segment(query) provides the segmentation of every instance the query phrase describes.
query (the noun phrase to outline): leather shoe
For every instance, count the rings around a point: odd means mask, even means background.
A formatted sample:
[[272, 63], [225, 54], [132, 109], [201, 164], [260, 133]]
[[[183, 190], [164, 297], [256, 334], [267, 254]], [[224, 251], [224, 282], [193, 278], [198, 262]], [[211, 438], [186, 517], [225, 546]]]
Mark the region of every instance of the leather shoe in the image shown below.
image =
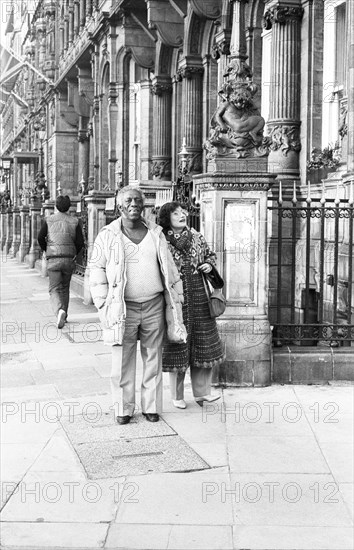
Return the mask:
[[145, 417], [147, 421], [151, 422], [155, 422], [159, 421], [159, 415], [156, 413], [142, 413]]
[[131, 416], [127, 415], [123, 416], [117, 416], [116, 418], [116, 422], [121, 425], [128, 424], [130, 422], [131, 418]]

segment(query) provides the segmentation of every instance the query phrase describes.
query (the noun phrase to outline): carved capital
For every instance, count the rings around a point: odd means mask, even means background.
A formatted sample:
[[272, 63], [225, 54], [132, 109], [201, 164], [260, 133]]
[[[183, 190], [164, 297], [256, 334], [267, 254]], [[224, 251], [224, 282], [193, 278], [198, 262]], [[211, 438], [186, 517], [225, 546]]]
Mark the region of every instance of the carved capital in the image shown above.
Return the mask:
[[274, 123], [270, 122], [268, 125], [270, 132], [269, 136], [271, 140], [270, 150], [275, 151], [280, 150], [284, 156], [288, 155], [289, 151], [299, 152], [301, 149], [300, 132], [299, 123]]
[[270, 29], [274, 23], [284, 25], [291, 21], [301, 21], [304, 11], [303, 7], [297, 6], [286, 6], [278, 5], [269, 9], [265, 12], [263, 21], [263, 25], [266, 30]]
[[200, 66], [184, 66], [186, 67], [181, 67], [177, 72], [177, 78], [180, 82], [183, 78], [191, 79], [194, 75], [202, 75], [204, 71], [204, 68]]
[[163, 82], [153, 82], [151, 89], [152, 93], [158, 96], [161, 96], [165, 94], [171, 94], [172, 92], [172, 83]]

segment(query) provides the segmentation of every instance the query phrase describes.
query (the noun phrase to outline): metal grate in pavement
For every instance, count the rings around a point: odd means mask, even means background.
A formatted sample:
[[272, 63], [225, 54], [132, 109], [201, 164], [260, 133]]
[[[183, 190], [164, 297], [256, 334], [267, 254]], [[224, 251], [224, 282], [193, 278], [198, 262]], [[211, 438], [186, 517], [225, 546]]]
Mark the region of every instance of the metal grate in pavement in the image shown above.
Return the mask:
[[64, 417], [60, 420], [70, 439], [90, 479], [96, 479], [111, 478], [128, 475], [136, 475], [157, 472], [176, 472], [206, 469], [210, 467], [161, 417], [158, 423], [150, 423], [140, 414], [135, 415], [129, 424], [119, 425], [114, 422], [113, 413], [102, 413], [95, 418], [93, 414], [94, 407], [86, 411], [91, 410], [91, 416], [77, 415], [70, 417]]
[[89, 479], [115, 478], [120, 476], [139, 475], [151, 473], [174, 472], [182, 472], [194, 470], [208, 469], [209, 465], [180, 437], [176, 435], [165, 437], [155, 437], [126, 440], [93, 442], [73, 445], [87, 473]]

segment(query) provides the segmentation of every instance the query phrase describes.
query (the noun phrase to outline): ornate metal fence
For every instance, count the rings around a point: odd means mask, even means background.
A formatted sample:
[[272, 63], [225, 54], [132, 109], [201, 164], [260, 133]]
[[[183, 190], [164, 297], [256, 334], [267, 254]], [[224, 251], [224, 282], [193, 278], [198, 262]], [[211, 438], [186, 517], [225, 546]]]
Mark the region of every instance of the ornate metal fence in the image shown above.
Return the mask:
[[297, 200], [295, 188], [293, 198], [284, 205], [280, 186], [279, 196], [269, 208], [273, 231], [270, 247], [270, 282], [269, 313], [273, 328], [274, 344], [280, 346], [285, 343], [304, 345], [316, 345], [320, 342], [325, 342], [332, 346], [351, 345], [354, 340], [353, 309], [353, 236], [354, 202], [352, 185], [349, 199], [325, 198], [324, 193], [320, 199], [312, 199], [309, 192], [306, 199]]

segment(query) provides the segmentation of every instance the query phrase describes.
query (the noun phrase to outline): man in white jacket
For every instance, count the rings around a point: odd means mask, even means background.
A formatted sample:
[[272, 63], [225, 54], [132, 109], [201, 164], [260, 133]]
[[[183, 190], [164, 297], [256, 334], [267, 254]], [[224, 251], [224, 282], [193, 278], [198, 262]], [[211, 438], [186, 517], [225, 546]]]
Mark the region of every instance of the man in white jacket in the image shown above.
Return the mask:
[[145, 198], [141, 190], [134, 186], [126, 186], [118, 193], [118, 202], [121, 212], [121, 217], [102, 229], [96, 238], [89, 265], [91, 293], [103, 326], [105, 343], [112, 345], [112, 360], [111, 387], [116, 419], [120, 425], [130, 422], [135, 406], [136, 350], [139, 337], [143, 368], [143, 376], [141, 390], [141, 411], [148, 421], [157, 422], [162, 408], [162, 345], [167, 323], [167, 339], [177, 342], [186, 341], [186, 332], [182, 318], [183, 287], [178, 272], [168, 250], [167, 243], [160, 227], [142, 218]]

